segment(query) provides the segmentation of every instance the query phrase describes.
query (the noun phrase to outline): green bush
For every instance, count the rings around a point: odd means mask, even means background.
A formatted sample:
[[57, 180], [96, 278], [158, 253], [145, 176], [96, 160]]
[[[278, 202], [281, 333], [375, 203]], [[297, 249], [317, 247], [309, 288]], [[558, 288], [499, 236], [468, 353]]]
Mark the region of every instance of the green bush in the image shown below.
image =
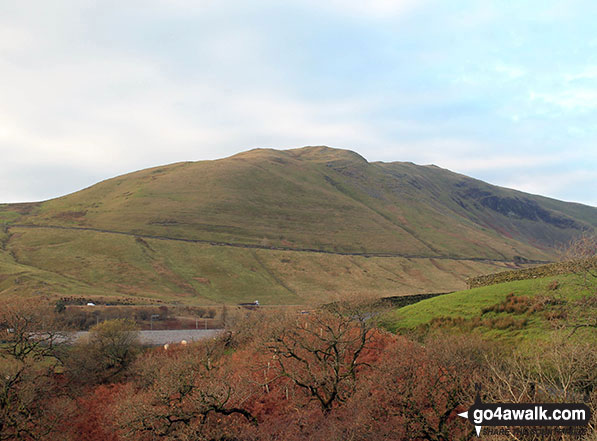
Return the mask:
[[91, 328], [87, 341], [76, 345], [73, 349], [67, 362], [67, 370], [73, 378], [86, 383], [102, 383], [113, 381], [124, 373], [127, 368], [135, 359], [140, 350], [140, 345], [138, 339], [138, 328], [134, 322], [124, 319], [116, 319], [103, 322]]

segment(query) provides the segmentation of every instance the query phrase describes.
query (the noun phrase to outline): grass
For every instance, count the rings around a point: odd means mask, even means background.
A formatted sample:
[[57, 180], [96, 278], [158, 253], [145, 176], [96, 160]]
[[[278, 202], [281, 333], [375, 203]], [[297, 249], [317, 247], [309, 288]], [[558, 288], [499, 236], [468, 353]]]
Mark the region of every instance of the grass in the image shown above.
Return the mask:
[[[560, 228], [539, 220], [520, 219], [484, 208], [471, 194], [489, 195], [498, 199], [519, 198], [544, 204], [554, 216], [567, 216], [586, 229], [597, 224], [597, 209], [540, 198], [489, 185], [442, 169], [405, 163], [369, 163], [355, 153], [321, 146], [283, 151], [259, 149], [215, 161], [177, 163], [123, 175], [60, 198], [33, 204], [0, 204], [0, 295], [33, 295], [55, 297], [67, 295], [131, 296], [141, 300], [176, 302], [188, 304], [233, 303], [256, 300], [268, 304], [298, 304], [326, 302], [349, 296], [374, 297], [463, 289], [465, 277], [507, 269], [515, 254], [531, 259], [552, 259], [555, 253], [549, 247], [555, 241], [568, 239], [579, 230], [572, 228]], [[276, 247], [317, 249], [334, 252], [385, 253], [411, 257], [363, 257], [288, 251], [258, 250], [149, 239], [135, 239], [134, 234]], [[19, 224], [93, 228], [133, 234], [129, 236], [91, 231], [18, 228]], [[496, 260], [502, 262], [436, 259], [432, 256]]]
[[[484, 262], [350, 256], [304, 252], [247, 249], [163, 240], [138, 238], [100, 232], [20, 228], [14, 227], [5, 252], [0, 252], [0, 270], [5, 278], [0, 284], [3, 293], [56, 298], [68, 295], [132, 297], [140, 301], [160, 301], [169, 303], [200, 304], [253, 302], [256, 298], [263, 304], [304, 304], [323, 303], [349, 297], [374, 297], [440, 291], [446, 287], [456, 289], [464, 287], [464, 278], [475, 274], [502, 270], [506, 266]], [[14, 273], [22, 280], [16, 285]]]
[[[581, 276], [571, 274], [567, 275], [515, 281], [460, 291], [428, 299], [398, 309], [386, 314], [383, 319], [384, 326], [394, 332], [431, 332], [436, 328], [458, 333], [476, 332], [487, 337], [519, 342], [547, 339], [559, 329], [566, 328], [571, 333], [574, 325], [588, 318], [597, 316], [597, 302], [583, 303], [583, 299], [595, 298], [597, 281], [593, 280], [589, 286], [585, 286]], [[597, 330], [584, 329], [576, 333], [577, 338], [589, 338], [597, 340]]]
[[[108, 180], [76, 193], [45, 202], [15, 218], [16, 208], [11, 205], [0, 206], [0, 219], [6, 222], [72, 226], [83, 226], [166, 236], [255, 244], [266, 242], [272, 245], [349, 252], [387, 252], [426, 257], [436, 255], [506, 259], [518, 254], [533, 259], [548, 259], [554, 256], [548, 248], [531, 244], [529, 238], [541, 246], [541, 240], [531, 234], [525, 221], [487, 210], [473, 203], [465, 210], [453, 200], [465, 181], [467, 187], [480, 187], [496, 197], [510, 197], [510, 192], [437, 168], [404, 163], [369, 163], [352, 152], [320, 147], [282, 151], [255, 150], [221, 160], [174, 164], [140, 171]], [[569, 238], [577, 230], [557, 228], [544, 222], [533, 222], [533, 229], [553, 240]], [[596, 221], [597, 210], [589, 208], [583, 211], [573, 211], [581, 223]], [[556, 202], [557, 209], [565, 213], [572, 204]], [[509, 230], [509, 235], [504, 235], [502, 229]], [[495, 225], [496, 229], [487, 228], [488, 224]]]

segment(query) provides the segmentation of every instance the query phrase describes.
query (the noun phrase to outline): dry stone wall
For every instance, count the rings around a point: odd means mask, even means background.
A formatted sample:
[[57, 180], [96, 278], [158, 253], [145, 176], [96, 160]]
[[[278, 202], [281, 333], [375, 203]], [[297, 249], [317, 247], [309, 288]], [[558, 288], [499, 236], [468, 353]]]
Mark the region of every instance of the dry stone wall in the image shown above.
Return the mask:
[[505, 271], [497, 273], [473, 277], [466, 280], [468, 288], [473, 288], [511, 281], [539, 278], [556, 275], [568, 274], [581, 272], [587, 269], [593, 270], [597, 270], [597, 256], [590, 259], [566, 261], [543, 265], [535, 267], [518, 270]]

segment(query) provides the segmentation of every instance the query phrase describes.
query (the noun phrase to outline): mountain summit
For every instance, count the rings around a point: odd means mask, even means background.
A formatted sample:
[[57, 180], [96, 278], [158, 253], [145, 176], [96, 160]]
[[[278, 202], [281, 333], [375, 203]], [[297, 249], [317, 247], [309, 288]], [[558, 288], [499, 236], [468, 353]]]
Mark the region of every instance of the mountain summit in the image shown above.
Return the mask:
[[[355, 152], [318, 146], [288, 150], [256, 149], [219, 160], [177, 163], [139, 171], [107, 180], [70, 195], [40, 203], [0, 205], [0, 222], [6, 223], [4, 248], [19, 264], [28, 265], [45, 254], [46, 261], [34, 268], [74, 277], [78, 281], [96, 286], [88, 277], [80, 278], [85, 259], [116, 259], [121, 270], [139, 266], [139, 256], [121, 256], [125, 242], [131, 237], [135, 248], [144, 249], [149, 267], [154, 267], [157, 259], [161, 269], [151, 277], [177, 280], [170, 289], [188, 291], [194, 296], [214, 288], [212, 269], [192, 271], [192, 265], [181, 274], [175, 256], [167, 263], [148, 241], [175, 241], [178, 246], [192, 246], [213, 252], [224, 248], [239, 268], [225, 267], [231, 278], [244, 274], [245, 268], [237, 256], [243, 255], [271, 257], [275, 253], [322, 253], [341, 260], [372, 257], [391, 259], [423, 259], [435, 268], [439, 258], [443, 262], [482, 261], [496, 265], [518, 262], [552, 260], [559, 246], [585, 231], [593, 231], [597, 225], [597, 208], [552, 199], [494, 186], [432, 165], [421, 166], [405, 162], [370, 162]], [[288, 265], [247, 264], [254, 276], [263, 275], [295, 297], [301, 297], [301, 288], [291, 286], [299, 268], [289, 259]], [[51, 263], [53, 250], [63, 252], [83, 236], [88, 235], [79, 260]], [[113, 285], [119, 266], [96, 267], [95, 277]], [[119, 234], [121, 244], [112, 250], [95, 241]], [[413, 268], [391, 268], [392, 279], [406, 278]], [[488, 269], [456, 270], [457, 280]], [[417, 292], [439, 286], [434, 283], [420, 283], [410, 289]], [[140, 287], [131, 280], [133, 285], [116, 290], [122, 293], [139, 292]], [[249, 292], [258, 285], [248, 281], [242, 292]], [[333, 263], [328, 270], [338, 271]]]

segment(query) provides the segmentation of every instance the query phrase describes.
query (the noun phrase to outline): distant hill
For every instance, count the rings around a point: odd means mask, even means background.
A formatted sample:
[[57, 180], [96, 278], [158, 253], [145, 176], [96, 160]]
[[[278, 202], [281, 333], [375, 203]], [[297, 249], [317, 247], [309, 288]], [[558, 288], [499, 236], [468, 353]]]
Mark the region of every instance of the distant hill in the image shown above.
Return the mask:
[[39, 203], [0, 205], [1, 244], [0, 261], [0, 292], [5, 294], [111, 296], [132, 296], [193, 303], [252, 301], [258, 298], [265, 303], [310, 303], [348, 295], [375, 296], [456, 289], [464, 286], [464, 278], [530, 261], [554, 260], [556, 248], [584, 231], [594, 231], [597, 224], [597, 208], [545, 198], [495, 186], [432, 165], [424, 166], [401, 162], [369, 162], [355, 152], [324, 147], [307, 147], [290, 150], [255, 149], [222, 160], [179, 163], [139, 171], [110, 179], [70, 195]]

